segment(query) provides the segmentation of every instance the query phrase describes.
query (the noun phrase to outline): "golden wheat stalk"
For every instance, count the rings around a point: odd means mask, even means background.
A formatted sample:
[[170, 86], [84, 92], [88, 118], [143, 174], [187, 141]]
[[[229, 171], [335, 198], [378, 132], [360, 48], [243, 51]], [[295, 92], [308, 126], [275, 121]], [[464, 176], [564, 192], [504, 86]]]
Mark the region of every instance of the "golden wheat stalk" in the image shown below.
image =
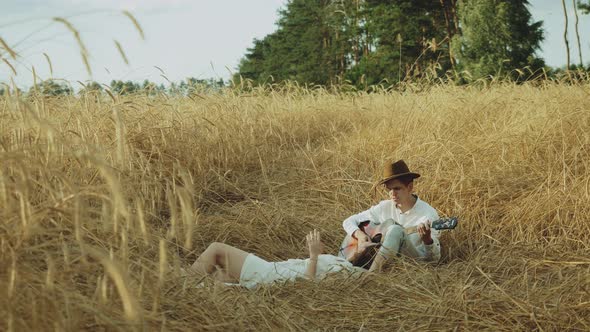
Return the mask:
[[53, 68], [51, 60], [48, 54], [44, 52], [43, 54], [48, 64], [50, 72], [50, 77], [53, 77]]
[[55, 285], [55, 280], [54, 282], [55, 276], [55, 264], [53, 260], [47, 253], [46, 258], [47, 270], [46, 275], [45, 286], [48, 291], [52, 291], [54, 289]]
[[136, 204], [136, 212], [140, 230], [143, 241], [143, 243], [146, 247], [149, 243], [149, 237], [146, 224], [144, 213], [144, 208], [141, 202], [137, 201]]
[[13, 60], [16, 60], [16, 58], [18, 55], [19, 54], [10, 47], [8, 45], [3, 38], [0, 37], [0, 46], [7, 51], [10, 56], [11, 56]]
[[115, 45], [119, 52], [119, 53], [123, 59], [126, 64], [129, 65], [129, 62], [127, 57], [120, 43], [116, 40], [114, 40]]
[[123, 303], [123, 307], [125, 316], [128, 320], [136, 323], [141, 321], [142, 317], [142, 310], [137, 299], [133, 294], [130, 288], [128, 279], [129, 279], [123, 267], [107, 255], [97, 249], [87, 246], [84, 249], [89, 255], [100, 262], [109, 276], [114, 282], [119, 295]]
[[35, 92], [36, 95], [38, 92], [37, 75], [34, 66], [32, 66], [33, 83], [33, 88]]
[[122, 13], [130, 19], [135, 27], [139, 33], [142, 39], [145, 39], [144, 33], [139, 23], [135, 18], [129, 11], [126, 10]]
[[17, 275], [17, 269], [16, 258], [14, 252], [13, 252], [11, 256], [12, 259], [10, 268], [9, 273], [9, 283], [7, 289], [7, 296], [9, 299], [12, 298], [15, 292], [16, 287]]
[[163, 285], [163, 284], [166, 274], [168, 270], [168, 265], [167, 260], [168, 262], [166, 251], [166, 243], [164, 239], [160, 239], [159, 242], [159, 266], [158, 283], [159, 285]]
[[80, 51], [81, 56], [86, 68], [89, 75], [93, 74], [92, 73], [89, 63], [88, 58], [89, 54], [85, 45], [82, 40], [79, 32], [70, 22], [63, 18], [59, 17], [55, 17], [53, 20], [60, 23], [64, 24], [69, 31], [73, 34], [78, 44]]
[[[589, 281], [590, 185], [588, 87], [586, 82], [489, 83], [429, 86], [407, 81], [400, 92], [377, 86], [370, 93], [275, 84], [244, 91], [233, 90], [192, 99], [179, 96], [67, 96], [45, 99], [0, 97], [0, 261], [7, 270], [0, 277], [0, 307], [5, 309], [3, 329], [23, 330], [132, 329], [137, 316], [147, 329], [172, 330], [283, 330], [396, 329], [451, 330], [460, 325], [464, 330], [586, 330], [590, 323]], [[344, 235], [341, 220], [387, 198], [386, 192], [372, 197], [369, 191], [387, 161], [403, 158], [423, 176], [415, 182], [414, 191], [443, 215], [458, 215], [463, 222], [455, 231], [441, 234], [443, 258], [438, 264], [423, 264], [400, 256], [384, 274], [366, 274], [360, 279], [338, 273], [319, 282], [286, 282], [251, 290], [224, 287], [203, 276], [170, 274], [172, 268], [189, 267], [211, 242], [223, 242], [275, 261], [306, 257], [301, 235], [314, 227], [323, 231], [327, 253], [336, 253]], [[85, 253], [89, 243], [100, 249], [100, 256], [119, 267], [108, 270]], [[358, 303], [372, 303], [372, 310], [358, 310]], [[343, 294], [355, 293], [355, 301], [343, 301]], [[109, 226], [117, 216], [121, 220], [118, 228]], [[385, 291], [365, 292], [367, 285]], [[14, 83], [9, 92], [19, 93]]]
[[3, 58], [2, 57], [2, 61], [7, 64], [7, 65], [11, 70], [16, 77], [17, 73], [14, 67], [7, 59]]

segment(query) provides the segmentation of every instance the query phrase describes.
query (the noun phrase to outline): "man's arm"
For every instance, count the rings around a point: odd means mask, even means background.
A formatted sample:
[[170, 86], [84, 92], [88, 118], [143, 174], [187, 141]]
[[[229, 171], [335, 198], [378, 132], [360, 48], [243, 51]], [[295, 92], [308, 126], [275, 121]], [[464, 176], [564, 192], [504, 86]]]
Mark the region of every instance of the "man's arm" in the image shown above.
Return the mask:
[[359, 229], [359, 224], [364, 221], [368, 220], [375, 221], [381, 219], [382, 211], [385, 201], [383, 201], [378, 204], [373, 206], [369, 209], [357, 214], [351, 216], [344, 220], [342, 225], [344, 229], [348, 235], [354, 235], [356, 236], [355, 232]]
[[345, 230], [347, 234], [352, 236], [358, 229], [359, 231], [359, 225], [362, 221], [369, 220], [370, 220], [370, 210], [366, 210], [358, 214], [353, 215], [344, 220], [342, 224], [344, 229]]
[[431, 229], [430, 223], [439, 219], [438, 214], [435, 213], [427, 218], [425, 218], [425, 222], [421, 223], [417, 228], [417, 231], [423, 243], [424, 247], [424, 255], [423, 259], [426, 261], [436, 261], [440, 260], [441, 254], [440, 247], [440, 243], [438, 237], [439, 233], [436, 229]]
[[441, 256], [441, 252], [440, 243], [438, 236], [438, 231], [434, 230], [431, 230], [431, 234], [432, 242], [433, 243], [429, 244], [424, 243], [425, 251], [425, 255], [424, 260], [429, 261], [436, 262], [440, 260]]

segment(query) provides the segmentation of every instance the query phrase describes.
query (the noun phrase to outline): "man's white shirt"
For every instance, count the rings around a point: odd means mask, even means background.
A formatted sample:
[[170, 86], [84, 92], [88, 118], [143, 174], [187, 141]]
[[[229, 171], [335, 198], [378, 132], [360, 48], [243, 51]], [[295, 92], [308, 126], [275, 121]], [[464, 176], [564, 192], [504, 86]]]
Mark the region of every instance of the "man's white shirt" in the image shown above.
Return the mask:
[[[351, 235], [359, 228], [359, 224], [364, 221], [370, 221], [368, 228], [385, 229], [392, 220], [400, 225], [404, 228], [415, 227], [427, 221], [432, 222], [438, 220], [439, 216], [435, 209], [427, 203], [416, 197], [416, 202], [412, 208], [405, 212], [402, 212], [391, 199], [382, 201], [367, 210], [349, 217], [343, 222], [343, 227], [347, 234]], [[438, 261], [440, 258], [440, 250], [439, 233], [436, 229], [431, 229], [431, 236], [434, 242], [430, 245], [424, 245], [418, 233], [409, 234], [405, 239], [405, 243], [402, 247], [401, 253], [417, 259], [432, 261]]]

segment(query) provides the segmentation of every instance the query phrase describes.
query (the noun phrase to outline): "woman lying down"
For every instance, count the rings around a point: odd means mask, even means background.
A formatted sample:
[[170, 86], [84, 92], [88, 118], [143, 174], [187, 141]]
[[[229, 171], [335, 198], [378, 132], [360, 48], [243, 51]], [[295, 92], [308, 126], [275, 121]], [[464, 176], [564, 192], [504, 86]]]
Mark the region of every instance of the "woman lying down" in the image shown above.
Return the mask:
[[218, 281], [230, 284], [235, 284], [249, 288], [253, 288], [259, 285], [282, 281], [293, 281], [299, 278], [306, 278], [312, 280], [323, 279], [329, 274], [342, 271], [352, 273], [366, 271], [343, 258], [332, 255], [321, 254], [323, 247], [318, 230], [314, 230], [306, 236], [306, 240], [309, 252], [309, 259], [290, 259], [286, 261], [274, 262], [268, 262], [255, 255], [223, 243], [212, 243], [198, 258], [191, 267], [192, 272], [203, 275], [211, 275]]

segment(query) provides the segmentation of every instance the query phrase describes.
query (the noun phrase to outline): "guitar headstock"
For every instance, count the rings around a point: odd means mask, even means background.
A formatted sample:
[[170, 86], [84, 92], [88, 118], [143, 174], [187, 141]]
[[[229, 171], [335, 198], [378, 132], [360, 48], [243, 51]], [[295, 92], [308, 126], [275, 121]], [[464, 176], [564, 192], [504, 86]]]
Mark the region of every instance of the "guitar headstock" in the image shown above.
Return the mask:
[[458, 221], [458, 217], [444, 217], [432, 222], [431, 227], [437, 230], [454, 229], [457, 225]]

